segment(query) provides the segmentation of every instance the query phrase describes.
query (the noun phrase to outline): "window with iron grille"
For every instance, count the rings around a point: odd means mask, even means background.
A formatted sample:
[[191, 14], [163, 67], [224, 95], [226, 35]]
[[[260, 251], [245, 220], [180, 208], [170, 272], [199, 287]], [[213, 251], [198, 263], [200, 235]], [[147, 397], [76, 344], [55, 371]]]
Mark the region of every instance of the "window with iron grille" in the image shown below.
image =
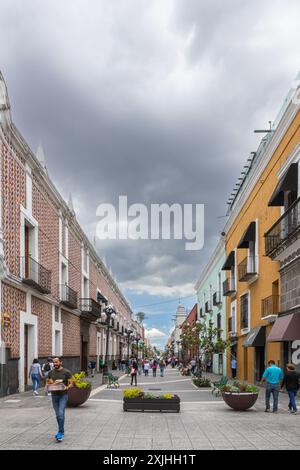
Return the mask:
[[57, 306], [55, 306], [55, 322], [59, 322], [60, 321], [59, 314], [59, 307]]
[[249, 327], [249, 309], [248, 294], [246, 294], [241, 297], [241, 329], [248, 329]]
[[222, 337], [221, 336], [222, 327], [221, 322], [222, 318], [221, 320], [221, 313], [218, 313], [217, 318], [217, 324], [218, 334], [218, 338]]

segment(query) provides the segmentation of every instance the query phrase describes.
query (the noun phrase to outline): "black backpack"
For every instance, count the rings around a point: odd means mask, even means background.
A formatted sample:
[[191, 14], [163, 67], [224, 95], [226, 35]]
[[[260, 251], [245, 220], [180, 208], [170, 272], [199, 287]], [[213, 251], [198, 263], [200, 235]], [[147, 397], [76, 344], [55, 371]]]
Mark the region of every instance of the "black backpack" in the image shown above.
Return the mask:
[[44, 366], [44, 372], [49, 372], [51, 369], [51, 367], [49, 363], [46, 363]]

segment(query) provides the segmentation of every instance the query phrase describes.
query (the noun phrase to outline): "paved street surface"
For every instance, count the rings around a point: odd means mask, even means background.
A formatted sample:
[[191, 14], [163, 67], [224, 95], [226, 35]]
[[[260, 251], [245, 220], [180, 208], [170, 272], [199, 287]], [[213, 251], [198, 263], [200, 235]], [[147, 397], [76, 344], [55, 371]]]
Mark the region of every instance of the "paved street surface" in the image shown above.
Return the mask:
[[300, 415], [292, 416], [287, 411], [287, 394], [280, 394], [280, 410], [278, 414], [264, 413], [263, 390], [255, 407], [247, 412], [236, 412], [227, 407], [221, 398], [215, 398], [208, 389], [197, 389], [193, 386], [189, 377], [182, 377], [176, 370], [168, 369], [165, 378], [153, 378], [151, 372], [148, 378], [138, 376], [139, 386], [145, 390], [160, 394], [166, 392], [177, 393], [182, 400], [180, 413], [160, 413], [122, 412], [122, 390], [128, 386], [130, 378], [125, 376], [121, 378], [121, 390], [94, 389], [91, 398], [85, 405], [75, 409], [66, 409], [66, 434], [64, 442], [60, 444], [53, 442], [56, 431], [56, 422], [51, 403], [51, 398], [45, 396], [33, 397], [27, 393], [8, 397], [0, 400], [0, 449], [126, 449], [165, 450], [198, 449], [300, 449]]

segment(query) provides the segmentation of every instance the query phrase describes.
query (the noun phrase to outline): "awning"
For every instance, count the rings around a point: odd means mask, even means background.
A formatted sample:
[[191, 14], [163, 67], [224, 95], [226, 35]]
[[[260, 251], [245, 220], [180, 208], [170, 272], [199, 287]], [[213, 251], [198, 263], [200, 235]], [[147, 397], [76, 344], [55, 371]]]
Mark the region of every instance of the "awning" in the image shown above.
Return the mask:
[[256, 224], [254, 220], [253, 222], [251, 222], [246, 230], [243, 235], [238, 245], [238, 248], [249, 248], [249, 242], [255, 242], [256, 236]]
[[276, 320], [270, 333], [267, 339], [268, 342], [275, 342], [300, 340], [300, 313], [288, 314], [290, 315], [279, 316]]
[[298, 163], [292, 163], [284, 175], [280, 180], [267, 206], [284, 206], [284, 191], [298, 191]]
[[260, 326], [253, 328], [248, 335], [243, 345], [245, 347], [260, 347], [265, 346], [266, 336], [266, 327], [264, 326]]
[[235, 253], [236, 252], [232, 251], [231, 252], [228, 256], [222, 268], [222, 270], [231, 270], [231, 268], [235, 266]]

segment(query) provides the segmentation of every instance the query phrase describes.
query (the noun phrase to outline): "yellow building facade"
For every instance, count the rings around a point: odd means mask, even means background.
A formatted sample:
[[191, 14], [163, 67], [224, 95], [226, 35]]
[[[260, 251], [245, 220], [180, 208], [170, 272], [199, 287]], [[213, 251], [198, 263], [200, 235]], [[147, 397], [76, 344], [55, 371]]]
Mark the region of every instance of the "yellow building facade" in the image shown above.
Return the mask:
[[[226, 299], [227, 337], [231, 337], [232, 345], [230, 357], [237, 360], [237, 378], [251, 382], [259, 381], [267, 362], [272, 358], [283, 368], [283, 342], [269, 342], [268, 338], [281, 310], [280, 261], [266, 256], [265, 235], [281, 216], [284, 208], [274, 205], [270, 207], [270, 201], [278, 185], [280, 172], [285, 163], [300, 142], [300, 106], [290, 98], [286, 103], [277, 121], [271, 130], [267, 132], [256, 152], [252, 154], [243, 170], [238, 187], [233, 192], [229, 201], [228, 219], [223, 234], [226, 239], [226, 261], [222, 267], [226, 273], [226, 280], [223, 285], [223, 294]], [[232, 374], [231, 361], [228, 361], [228, 377]]]

